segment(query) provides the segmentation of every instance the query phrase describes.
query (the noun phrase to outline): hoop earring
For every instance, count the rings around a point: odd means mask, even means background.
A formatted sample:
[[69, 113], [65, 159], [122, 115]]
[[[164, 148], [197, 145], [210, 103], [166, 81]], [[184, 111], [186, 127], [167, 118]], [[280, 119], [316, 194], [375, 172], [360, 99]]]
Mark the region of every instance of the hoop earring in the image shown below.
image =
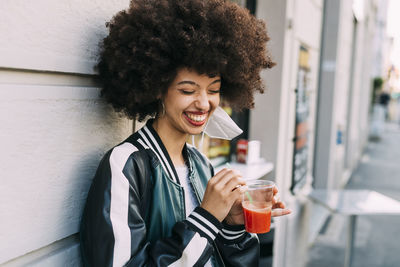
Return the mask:
[[165, 106], [162, 100], [161, 103], [161, 107], [162, 111], [161, 112], [161, 116], [160, 117], [166, 116], [165, 115]]

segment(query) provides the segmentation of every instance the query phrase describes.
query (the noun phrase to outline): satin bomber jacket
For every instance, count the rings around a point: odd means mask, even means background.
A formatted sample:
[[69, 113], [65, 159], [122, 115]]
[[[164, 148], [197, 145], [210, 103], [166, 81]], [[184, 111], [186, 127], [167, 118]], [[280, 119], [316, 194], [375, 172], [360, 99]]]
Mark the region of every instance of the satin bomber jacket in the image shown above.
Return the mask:
[[[82, 257], [84, 266], [188, 266], [203, 266], [211, 258], [212, 266], [258, 266], [259, 256], [259, 243], [256, 235], [247, 233], [242, 225], [231, 226], [220, 222], [206, 210], [198, 207], [190, 214], [185, 214], [184, 192], [173, 164], [160, 138], [152, 126], [152, 119], [144, 127], [123, 142], [106, 153], [99, 165], [91, 186], [82, 218], [80, 236]], [[190, 183], [200, 204], [208, 181], [214, 174], [213, 168], [206, 158], [192, 146], [186, 144], [183, 153], [188, 166]]]

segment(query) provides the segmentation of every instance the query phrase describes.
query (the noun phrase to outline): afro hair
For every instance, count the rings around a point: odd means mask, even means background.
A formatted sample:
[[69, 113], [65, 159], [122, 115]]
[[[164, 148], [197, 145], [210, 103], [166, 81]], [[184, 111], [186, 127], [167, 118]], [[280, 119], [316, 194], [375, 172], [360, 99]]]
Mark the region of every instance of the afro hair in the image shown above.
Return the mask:
[[211, 77], [219, 74], [221, 78], [221, 95], [234, 109], [252, 108], [254, 104], [254, 95], [256, 91], [263, 92], [263, 85], [260, 75], [262, 69], [271, 68], [274, 64], [267, 51], [266, 44], [269, 39], [264, 22], [250, 14], [248, 10], [228, 1], [218, 0], [132, 0], [129, 8], [116, 14], [111, 21], [106, 24], [109, 29], [109, 35], [102, 41], [97, 69], [99, 74], [98, 78], [102, 87], [101, 94], [118, 112], [122, 112], [130, 118], [142, 121], [147, 115], [154, 116], [158, 111], [160, 95], [164, 94], [180, 68], [187, 68]]

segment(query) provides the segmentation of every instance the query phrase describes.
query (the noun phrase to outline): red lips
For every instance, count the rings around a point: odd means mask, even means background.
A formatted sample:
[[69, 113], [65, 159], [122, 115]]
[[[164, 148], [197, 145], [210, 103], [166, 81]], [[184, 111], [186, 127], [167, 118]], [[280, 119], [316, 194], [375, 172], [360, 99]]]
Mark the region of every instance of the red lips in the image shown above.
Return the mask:
[[[206, 123], [207, 115], [205, 115], [209, 112], [194, 111], [192, 112], [187, 112], [183, 113], [184, 116], [188, 122], [194, 126], [201, 126]], [[198, 116], [196, 120], [195, 119], [192, 115]], [[204, 116], [204, 118], [200, 118], [203, 116]], [[202, 120], [199, 120], [200, 119]]]

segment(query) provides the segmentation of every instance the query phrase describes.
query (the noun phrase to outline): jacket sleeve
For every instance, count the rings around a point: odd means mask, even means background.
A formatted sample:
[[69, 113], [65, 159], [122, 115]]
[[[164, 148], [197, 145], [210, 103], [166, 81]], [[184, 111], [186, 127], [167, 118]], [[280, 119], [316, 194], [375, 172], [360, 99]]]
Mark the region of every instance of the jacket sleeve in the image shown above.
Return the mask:
[[195, 266], [203, 266], [209, 259], [213, 251], [212, 244], [223, 225], [216, 218], [202, 208], [198, 207], [184, 220], [176, 223], [173, 228], [171, 236], [152, 243], [146, 242], [146, 227], [144, 217], [144, 210], [149, 207], [149, 203], [143, 203], [149, 199], [149, 190], [150, 183], [145, 183], [143, 179], [139, 179], [138, 175], [150, 175], [150, 170], [145, 160], [138, 156], [139, 151], [130, 143], [123, 143], [105, 155], [97, 171], [89, 191], [86, 204], [82, 218], [80, 235], [82, 258], [85, 266]]
[[[223, 222], [222, 225], [223, 227], [220, 231], [215, 241], [217, 247], [225, 266], [232, 266], [236, 267], [243, 266], [259, 266], [260, 249], [259, 242], [258, 238], [256, 234], [251, 234], [245, 231], [245, 225], [230, 225]], [[208, 166], [211, 171], [211, 176], [215, 176], [215, 171], [213, 167], [209, 161]]]
[[217, 246], [223, 260], [226, 266], [259, 266], [260, 247], [258, 238], [256, 234], [251, 234], [245, 231], [244, 225], [230, 225], [223, 223], [223, 228], [218, 235], [215, 242]]

